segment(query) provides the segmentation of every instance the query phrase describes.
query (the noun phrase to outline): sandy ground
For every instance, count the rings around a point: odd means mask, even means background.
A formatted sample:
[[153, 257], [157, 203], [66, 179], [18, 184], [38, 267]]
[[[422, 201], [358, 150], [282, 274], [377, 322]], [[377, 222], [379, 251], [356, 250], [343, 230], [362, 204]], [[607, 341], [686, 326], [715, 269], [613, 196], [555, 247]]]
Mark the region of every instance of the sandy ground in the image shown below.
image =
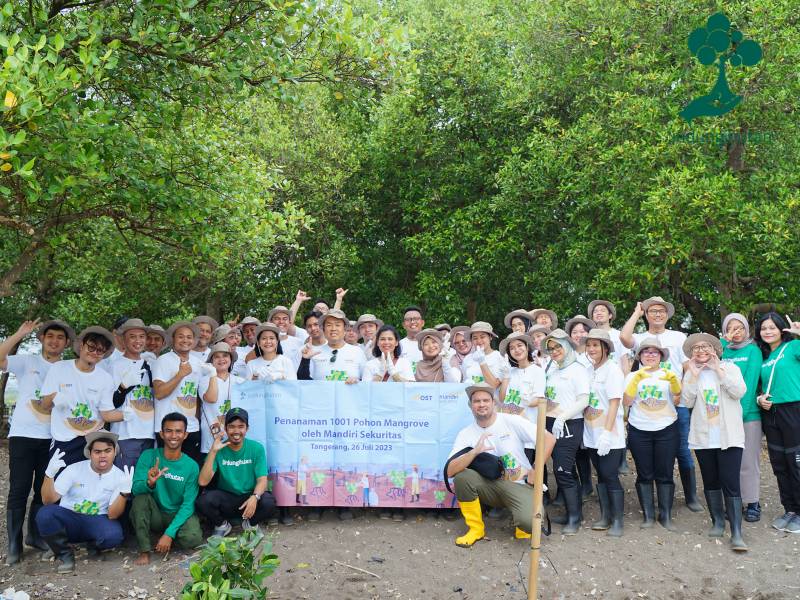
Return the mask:
[[[711, 540], [704, 534], [709, 524], [706, 513], [690, 513], [678, 492], [674, 517], [680, 531], [671, 534], [656, 524], [655, 529], [641, 530], [633, 474], [621, 478], [626, 491], [626, 530], [623, 538], [615, 540], [588, 528], [599, 512], [594, 497], [584, 502], [584, 526], [577, 536], [566, 538], [556, 533], [561, 527], [554, 524], [554, 534], [543, 540], [539, 598], [676, 599], [774, 600], [800, 598], [800, 537], [771, 530], [769, 521], [782, 510], [777, 500], [777, 490], [766, 457], [762, 457], [762, 522], [743, 525], [750, 552], [736, 556], [724, 540]], [[502, 520], [486, 520], [488, 539], [467, 550], [455, 546], [452, 539], [465, 531], [462, 520], [449, 521], [423, 512], [409, 511], [406, 522], [380, 521], [374, 511], [342, 523], [331, 509], [318, 524], [299, 519], [295, 526], [274, 529], [274, 549], [281, 559], [281, 568], [270, 578], [272, 597], [284, 599], [338, 598], [475, 600], [496, 598], [525, 599], [529, 556], [528, 542], [514, 540], [510, 523]], [[135, 549], [132, 545], [121, 550], [105, 553], [101, 559], [88, 560], [82, 548], [77, 555], [78, 566], [75, 575], [56, 575], [54, 562], [40, 562], [38, 553], [28, 549], [23, 562], [15, 567], [0, 566], [0, 591], [12, 585], [39, 599], [180, 599], [179, 591], [188, 577], [188, 559], [180, 554], [157, 560], [148, 567], [134, 567]], [[0, 504], [4, 509], [7, 492], [7, 447], [0, 444]], [[0, 538], [3, 551], [7, 545], [4, 526]]]

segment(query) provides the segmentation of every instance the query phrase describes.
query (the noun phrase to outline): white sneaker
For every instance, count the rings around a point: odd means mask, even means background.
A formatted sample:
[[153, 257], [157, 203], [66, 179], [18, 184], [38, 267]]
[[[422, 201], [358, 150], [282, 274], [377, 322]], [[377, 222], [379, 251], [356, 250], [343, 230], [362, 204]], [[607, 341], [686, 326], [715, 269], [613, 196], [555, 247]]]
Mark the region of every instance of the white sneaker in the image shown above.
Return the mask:
[[223, 523], [213, 529], [213, 536], [225, 537], [231, 532], [232, 528], [231, 524], [227, 521], [224, 521]]

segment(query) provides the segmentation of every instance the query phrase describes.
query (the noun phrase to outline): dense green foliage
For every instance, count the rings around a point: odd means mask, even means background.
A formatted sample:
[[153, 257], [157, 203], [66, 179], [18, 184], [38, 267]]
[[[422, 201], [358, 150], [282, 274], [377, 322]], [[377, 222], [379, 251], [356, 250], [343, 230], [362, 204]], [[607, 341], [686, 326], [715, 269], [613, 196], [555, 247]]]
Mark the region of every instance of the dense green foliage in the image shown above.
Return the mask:
[[[757, 65], [727, 70], [728, 85], [745, 99], [727, 115], [683, 121], [678, 114], [693, 99], [712, 90], [718, 71], [697, 62], [687, 39], [716, 10], [701, 2], [512, 2], [508, 0], [392, 0], [376, 14], [370, 1], [346, 10], [337, 4], [149, 0], [96, 9], [90, 2], [47, 16], [59, 2], [10, 2], [3, 10], [1, 46], [8, 54], [0, 75], [0, 95], [13, 91], [0, 122], [9, 171], [0, 171], [0, 320], [7, 329], [31, 312], [64, 316], [79, 326], [125, 313], [157, 322], [205, 311], [227, 318], [251, 313], [263, 317], [276, 302], [290, 303], [297, 288], [332, 299], [335, 287], [349, 288], [344, 307], [350, 316], [368, 310], [398, 324], [400, 307], [412, 301], [426, 306], [432, 321], [463, 322], [477, 317], [498, 324], [508, 309], [549, 305], [564, 317], [581, 312], [594, 296], [612, 299], [626, 315], [637, 299], [656, 294], [671, 298], [689, 329], [714, 329], [722, 313], [774, 300], [785, 310], [797, 309], [800, 284], [791, 267], [800, 251], [800, 147], [796, 136], [800, 34], [794, 3], [784, 0], [727, 3], [724, 11], [738, 30], [759, 43], [764, 55]], [[686, 134], [713, 136], [722, 142], [681, 138]]]

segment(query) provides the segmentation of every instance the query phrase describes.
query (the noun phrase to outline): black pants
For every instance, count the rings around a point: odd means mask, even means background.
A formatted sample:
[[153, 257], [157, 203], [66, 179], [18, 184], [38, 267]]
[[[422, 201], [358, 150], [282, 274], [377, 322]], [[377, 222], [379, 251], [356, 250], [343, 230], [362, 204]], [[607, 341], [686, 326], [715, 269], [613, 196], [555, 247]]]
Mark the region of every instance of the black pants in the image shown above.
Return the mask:
[[33, 488], [33, 498], [31, 504], [32, 512], [42, 506], [41, 489], [49, 459], [50, 439], [38, 439], [17, 436], [9, 438], [9, 488], [7, 504], [7, 510], [26, 509], [29, 494]]
[[[568, 489], [578, 486], [573, 471], [576, 456], [583, 439], [584, 418], [578, 418], [565, 421], [563, 437], [557, 440], [552, 455], [552, 461], [555, 478], [560, 489]], [[546, 427], [552, 434], [552, 427], [555, 419], [547, 416]]]
[[800, 401], [786, 403], [774, 404], [769, 411], [761, 411], [763, 430], [766, 436], [770, 461], [774, 474], [777, 480], [781, 503], [786, 511], [800, 513]]
[[[200, 450], [201, 446], [201, 433], [198, 431], [188, 433], [186, 440], [182, 443], [182, 452], [191, 458], [202, 468], [203, 464], [203, 456]], [[156, 434], [157, 448], [164, 448], [164, 442], [160, 435]]]
[[655, 431], [645, 431], [628, 424], [628, 446], [633, 456], [637, 471], [637, 484], [654, 482], [661, 483], [673, 483], [673, 467], [678, 451], [680, 443], [679, 429], [677, 421], [663, 429]]
[[[196, 509], [198, 513], [206, 518], [216, 527], [230, 518], [241, 517], [242, 511], [240, 507], [252, 494], [237, 495], [221, 490], [211, 490], [207, 489], [196, 499]], [[275, 511], [276, 504], [273, 495], [266, 491], [258, 502], [255, 513], [249, 520], [251, 524], [255, 525], [268, 519]]]
[[620, 482], [618, 473], [621, 457], [625, 450], [623, 449], [612, 449], [606, 456], [599, 456], [596, 449], [592, 448], [587, 448], [591, 461], [598, 475], [598, 483], [605, 484], [609, 491], [617, 491], [623, 489]]
[[743, 449], [738, 447], [731, 447], [725, 450], [717, 449], [696, 449], [695, 454], [700, 468], [704, 490], [717, 490], [722, 489], [725, 497], [740, 497], [740, 472]]
[[[535, 468], [535, 448], [525, 448], [524, 451], [527, 458], [532, 468]], [[543, 482], [546, 487], [548, 484], [548, 470], [546, 462], [543, 469]]]
[[71, 440], [65, 442], [53, 440], [50, 446], [48, 461], [54, 455], [56, 450], [64, 452], [63, 460], [66, 466], [85, 460], [84, 450], [86, 443], [84, 436], [77, 436]]

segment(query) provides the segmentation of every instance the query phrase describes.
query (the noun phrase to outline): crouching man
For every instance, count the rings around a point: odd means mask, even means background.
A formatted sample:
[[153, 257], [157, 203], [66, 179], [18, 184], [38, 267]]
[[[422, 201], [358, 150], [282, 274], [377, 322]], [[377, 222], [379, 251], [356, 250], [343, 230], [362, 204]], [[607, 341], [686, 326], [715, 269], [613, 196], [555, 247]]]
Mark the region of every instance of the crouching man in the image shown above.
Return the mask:
[[112, 464], [119, 449], [116, 434], [103, 430], [86, 434], [86, 444], [83, 451], [88, 460], [76, 462], [64, 468], [64, 451], [56, 450], [48, 465], [42, 488], [42, 497], [45, 505], [36, 515], [36, 523], [43, 538], [61, 563], [57, 568], [58, 573], [68, 573], [74, 571], [74, 554], [69, 544], [87, 542], [91, 554], [118, 546], [123, 542], [123, 530], [118, 519], [123, 513], [132, 487], [133, 471], [126, 466], [124, 472]]
[[216, 489], [207, 489], [196, 501], [197, 511], [214, 525], [214, 535], [225, 536], [233, 529], [228, 520], [234, 517], [242, 517], [242, 528], [247, 530], [268, 519], [275, 511], [275, 499], [267, 490], [267, 465], [265, 449], [259, 442], [245, 438], [248, 428], [248, 413], [242, 408], [231, 408], [225, 415], [225, 432], [229, 441], [223, 442], [223, 431], [217, 434], [199, 476], [200, 486], [207, 486], [218, 472]]
[[198, 493], [198, 464], [180, 450], [187, 437], [187, 417], [181, 413], [172, 412], [163, 417], [159, 434], [165, 447], [145, 450], [137, 462], [134, 474], [132, 490], [134, 496], [130, 515], [140, 553], [133, 564], [144, 565], [149, 564], [151, 547], [150, 532], [161, 534], [154, 551], [166, 555], [171, 549], [174, 540], [184, 550], [192, 549], [203, 543], [202, 531], [198, 517], [194, 513], [194, 503]]
[[[517, 538], [526, 538], [530, 536], [533, 507], [533, 470], [525, 454], [525, 444], [536, 444], [536, 424], [518, 415], [498, 413], [493, 395], [494, 388], [483, 382], [466, 388], [469, 403], [475, 422], [461, 430], [457, 436], [446, 468], [447, 476], [454, 478], [455, 493], [468, 529], [466, 534], [456, 539], [455, 544], [467, 548], [484, 537], [484, 525], [482, 517], [482, 503], [495, 508], [507, 508], [511, 513], [516, 529], [515, 534]], [[545, 461], [550, 456], [556, 441], [552, 434], [545, 432]], [[502, 475], [496, 458], [503, 464]]]

